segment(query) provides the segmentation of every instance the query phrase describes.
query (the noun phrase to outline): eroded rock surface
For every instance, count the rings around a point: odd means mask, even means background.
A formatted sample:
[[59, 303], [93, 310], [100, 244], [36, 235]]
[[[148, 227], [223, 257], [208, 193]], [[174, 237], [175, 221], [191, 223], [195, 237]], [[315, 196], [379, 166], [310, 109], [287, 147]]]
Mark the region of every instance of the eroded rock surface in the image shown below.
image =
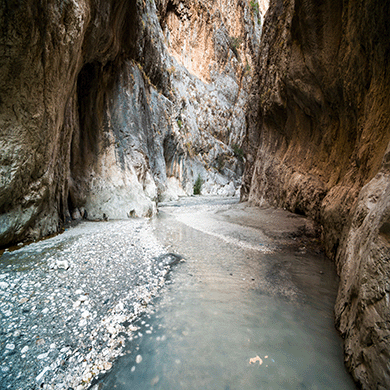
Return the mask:
[[0, 7], [1, 34], [0, 39], [0, 170], [0, 246], [38, 237], [57, 231], [64, 222], [79, 218], [100, 219], [153, 215], [158, 199], [171, 199], [183, 194], [192, 194], [194, 182], [199, 175], [204, 183], [202, 193], [237, 194], [244, 163], [241, 147], [245, 126], [244, 107], [247, 101], [254, 60], [257, 54], [264, 6], [254, 7], [242, 0], [218, 3], [204, 0], [194, 1], [64, 1], [50, 0], [45, 5], [30, 0], [22, 3], [3, 2]]
[[241, 196], [259, 205], [270, 204], [309, 216], [317, 221], [328, 254], [336, 259], [341, 280], [336, 309], [336, 323], [345, 341], [346, 364], [356, 381], [365, 389], [386, 389], [390, 382], [389, 347], [389, 308], [388, 304], [390, 244], [388, 238], [388, 190], [389, 184], [388, 147], [390, 138], [389, 63], [388, 19], [390, 15], [388, 3], [371, 0], [361, 2], [345, 1], [284, 1], [276, 0], [271, 2], [263, 30], [259, 62], [257, 67], [258, 81], [254, 87], [248, 112], [248, 130], [246, 138], [247, 162]]

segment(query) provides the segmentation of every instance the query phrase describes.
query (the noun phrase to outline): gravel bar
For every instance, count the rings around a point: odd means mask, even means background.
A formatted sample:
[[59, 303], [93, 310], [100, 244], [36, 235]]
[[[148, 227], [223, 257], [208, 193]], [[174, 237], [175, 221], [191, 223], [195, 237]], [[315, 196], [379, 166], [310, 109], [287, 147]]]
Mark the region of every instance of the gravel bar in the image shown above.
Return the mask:
[[115, 358], [122, 354], [125, 341], [139, 330], [132, 324], [145, 310], [164, 282], [171, 266], [178, 258], [167, 252], [154, 236], [148, 220], [132, 219], [127, 221], [85, 222], [66, 230], [63, 234], [12, 250], [5, 250], [0, 259], [0, 389], [66, 389], [81, 390], [89, 387], [93, 378], [103, 374], [110, 369]]

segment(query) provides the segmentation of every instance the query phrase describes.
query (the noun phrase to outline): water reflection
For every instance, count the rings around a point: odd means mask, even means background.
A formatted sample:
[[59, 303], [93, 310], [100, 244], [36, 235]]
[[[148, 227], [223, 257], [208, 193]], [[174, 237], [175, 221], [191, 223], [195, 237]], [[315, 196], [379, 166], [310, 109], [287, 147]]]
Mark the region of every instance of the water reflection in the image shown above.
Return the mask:
[[[154, 221], [156, 234], [174, 251], [187, 259], [171, 273], [171, 283], [167, 285], [151, 312], [139, 321], [140, 331], [127, 346], [127, 353], [100, 384], [100, 389], [222, 389], [355, 389], [354, 385], [343, 365], [341, 342], [334, 328], [332, 314], [337, 285], [337, 280], [333, 266], [326, 258], [309, 252], [297, 254], [294, 249], [268, 237], [261, 232], [254, 234], [256, 227], [249, 228], [240, 217], [240, 225], [233, 221], [222, 225], [220, 216], [216, 215], [212, 208], [167, 208], [161, 218]], [[219, 210], [229, 214], [228, 205]], [[268, 251], [256, 250], [263, 246], [272, 250]], [[234, 235], [237, 242], [228, 238]], [[223, 240], [220, 234], [229, 239]]]

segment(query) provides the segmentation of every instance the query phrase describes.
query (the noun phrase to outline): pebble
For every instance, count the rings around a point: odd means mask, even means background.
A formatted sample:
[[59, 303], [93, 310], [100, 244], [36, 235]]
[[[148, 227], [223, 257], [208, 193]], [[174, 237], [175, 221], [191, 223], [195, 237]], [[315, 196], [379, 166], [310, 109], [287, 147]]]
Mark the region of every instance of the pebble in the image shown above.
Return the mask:
[[88, 318], [91, 314], [86, 310], [81, 313], [82, 318]]
[[9, 343], [10, 344], [6, 344], [5, 348], [8, 350], [14, 350], [15, 348], [15, 344]]
[[153, 378], [151, 382], [151, 386], [155, 386], [159, 381], [159, 376], [157, 376]]
[[2, 282], [4, 281], [0, 282], [0, 289], [7, 289], [9, 285], [7, 282]]
[[136, 358], [136, 363], [138, 364], [142, 362], [142, 356], [141, 355], [137, 355]]
[[41, 373], [36, 377], [36, 381], [39, 382], [43, 377], [46, 373], [46, 372], [50, 370], [50, 368], [49, 367], [45, 367]]
[[57, 260], [57, 267], [61, 269], [68, 270], [70, 266], [68, 261], [66, 260]]
[[29, 347], [28, 346], [24, 346], [21, 351], [22, 354], [25, 354], [29, 349]]

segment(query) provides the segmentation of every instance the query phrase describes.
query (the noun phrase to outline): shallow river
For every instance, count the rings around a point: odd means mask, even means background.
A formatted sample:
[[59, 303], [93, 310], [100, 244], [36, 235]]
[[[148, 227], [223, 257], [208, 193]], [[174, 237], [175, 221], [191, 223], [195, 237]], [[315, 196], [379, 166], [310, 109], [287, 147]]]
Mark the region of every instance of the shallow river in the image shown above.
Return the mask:
[[189, 198], [176, 203], [161, 205], [159, 217], [150, 222], [159, 240], [182, 259], [171, 272], [169, 280], [147, 312], [137, 322], [139, 329], [126, 344], [125, 353], [100, 382], [94, 384], [93, 389], [139, 390], [146, 389], [219, 389], [223, 390], [264, 389], [354, 389], [354, 385], [343, 364], [342, 344], [333, 324], [333, 309], [337, 288], [337, 277], [332, 263], [322, 255], [312, 240], [305, 238], [303, 232], [310, 231], [304, 219], [281, 211], [252, 208], [231, 199], [213, 199]]

